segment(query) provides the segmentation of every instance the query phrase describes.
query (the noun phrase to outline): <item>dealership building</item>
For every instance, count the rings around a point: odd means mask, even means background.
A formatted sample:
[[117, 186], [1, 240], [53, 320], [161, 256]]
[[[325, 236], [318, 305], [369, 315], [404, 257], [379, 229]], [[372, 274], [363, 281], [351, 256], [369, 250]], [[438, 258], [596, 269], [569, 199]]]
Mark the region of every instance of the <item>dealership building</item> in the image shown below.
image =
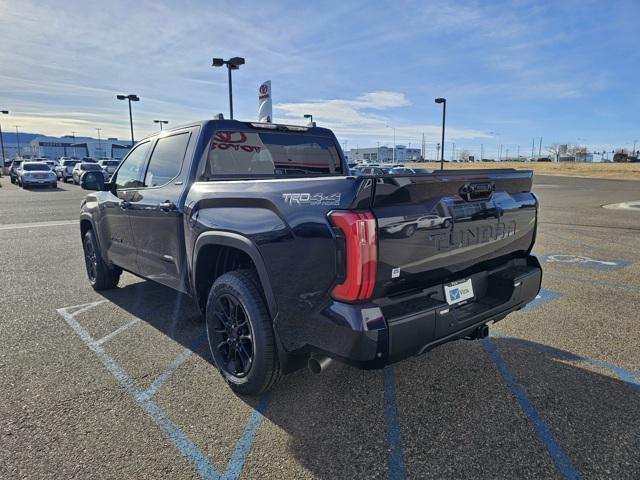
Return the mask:
[[408, 148], [403, 145], [395, 145], [395, 157], [394, 154], [394, 149], [385, 146], [370, 148], [362, 148], [350, 149], [348, 157], [350, 162], [363, 163], [377, 162], [380, 163], [389, 163], [395, 161], [395, 163], [401, 163], [417, 161], [421, 161], [421, 150], [418, 148]]
[[126, 155], [130, 148], [130, 142], [118, 140], [117, 138], [109, 138], [105, 140], [88, 137], [80, 137], [66, 136], [60, 137], [38, 136], [30, 141], [28, 147], [20, 149], [22, 154], [37, 157], [44, 157], [52, 159], [57, 159], [61, 157], [76, 157], [78, 158], [89, 157], [96, 159], [101, 158], [107, 158], [122, 159]]

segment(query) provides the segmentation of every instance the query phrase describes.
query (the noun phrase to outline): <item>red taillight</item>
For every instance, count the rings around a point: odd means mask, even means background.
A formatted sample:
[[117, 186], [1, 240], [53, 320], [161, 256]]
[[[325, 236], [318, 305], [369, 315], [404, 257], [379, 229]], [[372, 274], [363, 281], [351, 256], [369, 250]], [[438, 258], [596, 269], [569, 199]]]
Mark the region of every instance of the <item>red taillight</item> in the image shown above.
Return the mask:
[[375, 284], [377, 260], [376, 220], [371, 212], [334, 211], [330, 213], [329, 217], [334, 226], [341, 230], [345, 238], [345, 270], [344, 281], [334, 287], [331, 293], [334, 299], [346, 301], [367, 300], [372, 297]]

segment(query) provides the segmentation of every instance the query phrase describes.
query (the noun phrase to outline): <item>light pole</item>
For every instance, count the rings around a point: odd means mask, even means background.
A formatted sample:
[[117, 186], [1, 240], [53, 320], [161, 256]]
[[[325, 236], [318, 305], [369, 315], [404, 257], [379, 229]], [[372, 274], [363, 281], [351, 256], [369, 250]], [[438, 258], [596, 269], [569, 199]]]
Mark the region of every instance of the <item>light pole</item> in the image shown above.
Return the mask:
[[160, 131], [164, 130], [163, 129], [163, 124], [168, 124], [168, 121], [166, 120], [153, 120], [154, 123], [156, 123], [160, 124]]
[[[73, 152], [73, 158], [76, 158], [76, 149], [75, 145], [76, 141], [76, 131], [71, 131], [73, 140], [72, 150]], [[65, 156], [67, 155], [66, 150], [66, 146], [65, 149]]]
[[635, 156], [636, 149], [636, 145], [638, 141], [637, 139], [633, 141], [635, 142], [634, 143], [632, 152], [632, 156]]
[[[97, 130], [98, 138], [98, 151], [101, 156], [102, 154], [101, 140], [100, 131], [103, 129], [99, 128], [94, 128]], [[102, 157], [97, 157], [100, 158]]]
[[224, 60], [221, 58], [213, 58], [212, 63], [212, 67], [220, 67], [227, 64], [228, 72], [228, 81], [229, 97], [230, 119], [233, 120], [233, 108], [232, 85], [232, 70], [238, 70], [241, 65], [245, 64], [245, 59], [241, 57], [233, 57], [228, 60]]
[[396, 144], [396, 131], [395, 127], [387, 125], [387, 128], [389, 128], [393, 129], [393, 144], [392, 159], [392, 163], [395, 164], [395, 160]]
[[444, 158], [445, 136], [445, 131], [446, 109], [446, 99], [440, 97], [433, 100], [438, 104], [442, 103], [443, 105], [442, 125], [441, 144], [441, 170], [443, 170]]
[[311, 114], [304, 114], [304, 118], [310, 119], [309, 120], [309, 125], [315, 127], [316, 125], [314, 121], [313, 120], [313, 115]]
[[136, 102], [140, 100], [138, 96], [134, 94], [130, 94], [128, 95], [117, 95], [117, 100], [128, 100], [129, 112], [130, 121], [131, 137], [131, 146], [132, 148], [135, 142], [134, 139], [134, 134], [132, 116], [131, 101]]
[[16, 158], [20, 156], [20, 152], [21, 148], [20, 144], [19, 133], [18, 128], [19, 130], [20, 125], [14, 125], [15, 129], [16, 129], [17, 145], [17, 149]]
[[[2, 168], [4, 168], [6, 159], [4, 147], [2, 130], [0, 124], [0, 144], [2, 156], [2, 164], [0, 167], [0, 178], [2, 175]], [[0, 114], [9, 114], [9, 110], [2, 110], [1, 112], [0, 110]]]

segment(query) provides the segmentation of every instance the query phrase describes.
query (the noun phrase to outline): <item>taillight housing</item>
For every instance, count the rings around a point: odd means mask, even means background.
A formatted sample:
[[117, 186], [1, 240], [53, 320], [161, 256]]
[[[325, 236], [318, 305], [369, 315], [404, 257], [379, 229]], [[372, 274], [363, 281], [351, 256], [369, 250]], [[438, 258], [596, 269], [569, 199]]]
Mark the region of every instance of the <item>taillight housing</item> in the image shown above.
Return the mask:
[[330, 222], [341, 232], [341, 237], [344, 236], [344, 240], [338, 244], [338, 249], [343, 248], [345, 252], [339, 252], [339, 262], [344, 263], [338, 267], [343, 268], [344, 272], [339, 279], [344, 280], [333, 288], [331, 294], [334, 299], [351, 302], [371, 299], [375, 285], [377, 262], [377, 248], [376, 219], [370, 211], [332, 211], [329, 215]]

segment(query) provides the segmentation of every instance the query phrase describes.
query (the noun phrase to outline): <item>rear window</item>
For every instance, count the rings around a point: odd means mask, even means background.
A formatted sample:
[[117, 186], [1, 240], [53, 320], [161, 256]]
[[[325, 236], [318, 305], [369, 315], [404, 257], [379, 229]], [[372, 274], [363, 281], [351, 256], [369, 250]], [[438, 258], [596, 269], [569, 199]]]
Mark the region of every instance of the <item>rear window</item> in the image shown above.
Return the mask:
[[205, 173], [206, 177], [227, 176], [269, 176], [342, 175], [342, 165], [336, 144], [332, 138], [298, 133], [288, 133], [245, 130], [247, 131], [216, 131], [211, 143]]
[[90, 163], [89, 163], [83, 163], [80, 165], [80, 169], [86, 171], [95, 171], [103, 169], [98, 164]]
[[27, 163], [23, 164], [23, 170], [26, 171], [49, 171], [50, 169], [48, 165], [43, 163], [41, 164], [31, 163]]

